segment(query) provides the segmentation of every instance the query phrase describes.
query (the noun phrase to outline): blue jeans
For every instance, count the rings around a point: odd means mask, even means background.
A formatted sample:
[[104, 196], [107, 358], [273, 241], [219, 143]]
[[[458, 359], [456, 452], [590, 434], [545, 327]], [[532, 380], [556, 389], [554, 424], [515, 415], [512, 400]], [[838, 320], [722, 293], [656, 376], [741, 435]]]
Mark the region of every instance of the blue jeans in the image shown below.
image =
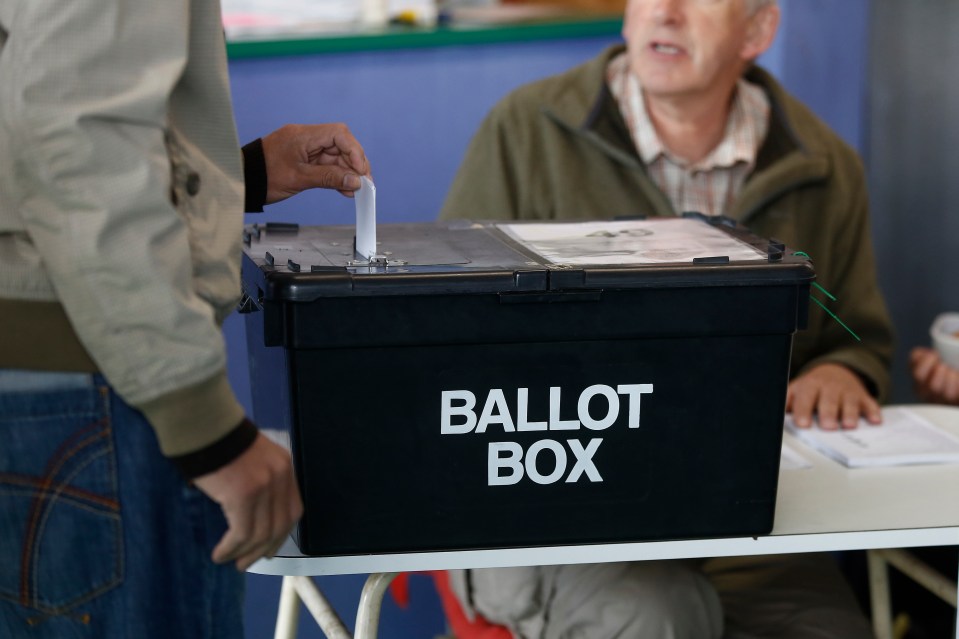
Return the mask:
[[160, 452], [155, 435], [141, 413], [124, 403], [99, 375], [0, 370], [0, 638], [197, 638], [242, 637], [243, 576], [233, 565], [217, 566], [209, 559], [213, 548], [227, 528], [220, 507], [185, 482]]

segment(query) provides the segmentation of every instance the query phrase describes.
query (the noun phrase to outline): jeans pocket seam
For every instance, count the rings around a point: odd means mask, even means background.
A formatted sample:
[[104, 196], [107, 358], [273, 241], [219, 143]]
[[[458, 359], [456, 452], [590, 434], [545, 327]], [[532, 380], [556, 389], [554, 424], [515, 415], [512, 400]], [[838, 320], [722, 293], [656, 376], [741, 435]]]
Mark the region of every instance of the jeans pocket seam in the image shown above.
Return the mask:
[[[111, 590], [121, 583], [123, 579], [122, 564], [122, 552], [118, 552], [117, 563], [112, 578], [100, 585], [79, 595], [60, 605], [49, 605], [36, 599], [26, 604], [19, 598], [9, 597], [0, 593], [0, 599], [20, 605], [30, 610], [34, 610], [45, 616], [58, 616], [66, 614], [80, 606]], [[118, 549], [122, 547], [121, 522], [119, 515], [110, 518], [113, 522], [119, 542]]]
[[[116, 587], [124, 578], [123, 518], [119, 495], [116, 449], [110, 414], [109, 393], [100, 388], [103, 411], [87, 424], [70, 432], [46, 462], [41, 474], [20, 475], [8, 474], [4, 478], [7, 487], [0, 486], [0, 493], [17, 495], [28, 500], [20, 554], [19, 584], [10, 582], [14, 589], [0, 593], [0, 598], [48, 616], [62, 615]], [[50, 580], [49, 564], [45, 564], [42, 550], [49, 541], [44, 539], [53, 533], [49, 527], [50, 518], [57, 515], [72, 517], [65, 509], [87, 512], [88, 521], [99, 529], [105, 544], [103, 551], [112, 551], [112, 565], [96, 571], [96, 576], [87, 587], [68, 588], [51, 597]], [[94, 464], [107, 464], [92, 470], [100, 475], [100, 481], [84, 488], [84, 482], [77, 479]], [[58, 526], [65, 525], [62, 518]]]

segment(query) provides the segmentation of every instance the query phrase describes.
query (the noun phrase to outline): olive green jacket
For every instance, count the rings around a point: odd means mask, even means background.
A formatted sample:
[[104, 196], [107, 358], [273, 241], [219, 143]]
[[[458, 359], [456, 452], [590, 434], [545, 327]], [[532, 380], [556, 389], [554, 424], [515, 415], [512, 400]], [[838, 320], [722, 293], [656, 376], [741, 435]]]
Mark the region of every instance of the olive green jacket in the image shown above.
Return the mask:
[[[856, 370], [879, 399], [889, 396], [889, 368], [893, 347], [891, 323], [878, 287], [872, 247], [864, 171], [856, 153], [762, 69], [753, 66], [745, 77], [765, 89], [772, 105], [769, 132], [758, 153], [756, 168], [746, 181], [729, 215], [762, 237], [776, 238], [812, 257], [818, 282], [838, 298], [828, 306], [862, 339], [861, 343], [816, 305], [811, 304], [808, 329], [795, 335], [792, 365], [793, 374], [823, 362], [836, 362]], [[607, 62], [623, 49], [620, 44], [568, 72], [521, 87], [495, 106], [472, 141], [444, 205], [442, 218], [551, 220], [606, 219], [621, 216], [674, 216], [677, 212], [647, 174], [616, 103], [604, 81]]]

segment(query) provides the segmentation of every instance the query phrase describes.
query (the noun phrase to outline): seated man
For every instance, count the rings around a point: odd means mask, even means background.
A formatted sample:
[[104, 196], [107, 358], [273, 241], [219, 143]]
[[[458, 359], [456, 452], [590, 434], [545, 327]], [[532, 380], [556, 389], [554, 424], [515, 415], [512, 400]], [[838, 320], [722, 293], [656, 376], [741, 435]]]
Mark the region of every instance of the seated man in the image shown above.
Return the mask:
[[[580, 67], [518, 89], [494, 108], [473, 140], [443, 208], [444, 219], [606, 219], [628, 215], [671, 216], [689, 210], [734, 218], [762, 237], [774, 237], [812, 256], [820, 283], [838, 297], [833, 308], [863, 341], [856, 341], [840, 324], [812, 308], [808, 328], [795, 337], [787, 406], [800, 426], [810, 426], [815, 415], [823, 428], [854, 428], [861, 416], [879, 424], [879, 402], [888, 392], [892, 339], [890, 322], [877, 285], [871, 246], [864, 173], [859, 158], [839, 137], [752, 61], [770, 46], [780, 21], [775, 0], [629, 0], [623, 30], [627, 46], [615, 46]], [[657, 639], [739, 637], [871, 637], [869, 626], [829, 555], [786, 556], [462, 571], [451, 572], [453, 586], [465, 607], [510, 628], [517, 637], [652, 637]]]

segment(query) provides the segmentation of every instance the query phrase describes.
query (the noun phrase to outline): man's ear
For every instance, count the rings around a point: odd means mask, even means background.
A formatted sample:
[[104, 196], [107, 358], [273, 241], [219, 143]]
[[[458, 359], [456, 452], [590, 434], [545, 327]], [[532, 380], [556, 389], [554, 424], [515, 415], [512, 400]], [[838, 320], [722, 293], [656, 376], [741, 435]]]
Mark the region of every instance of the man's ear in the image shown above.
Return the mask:
[[633, 20], [631, 19], [633, 0], [627, 0], [624, 11], [623, 22], [621, 30], [621, 34], [624, 40], [628, 42], [631, 30], [632, 30], [632, 24]]
[[751, 61], [758, 57], [770, 47], [776, 35], [780, 20], [780, 8], [774, 3], [762, 7], [749, 17], [746, 31], [746, 35], [741, 52], [741, 57], [746, 61]]

